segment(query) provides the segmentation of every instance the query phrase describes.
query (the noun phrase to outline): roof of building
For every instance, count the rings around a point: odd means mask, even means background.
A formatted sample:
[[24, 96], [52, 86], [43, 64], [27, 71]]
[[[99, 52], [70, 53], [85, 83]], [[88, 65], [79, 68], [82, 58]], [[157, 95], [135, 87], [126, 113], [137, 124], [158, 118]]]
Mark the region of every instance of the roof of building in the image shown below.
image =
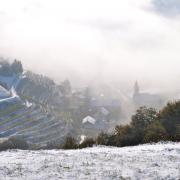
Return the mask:
[[96, 122], [96, 121], [93, 117], [89, 116], [85, 117], [82, 121], [83, 124], [88, 123], [86, 122], [93, 124], [97, 123]]

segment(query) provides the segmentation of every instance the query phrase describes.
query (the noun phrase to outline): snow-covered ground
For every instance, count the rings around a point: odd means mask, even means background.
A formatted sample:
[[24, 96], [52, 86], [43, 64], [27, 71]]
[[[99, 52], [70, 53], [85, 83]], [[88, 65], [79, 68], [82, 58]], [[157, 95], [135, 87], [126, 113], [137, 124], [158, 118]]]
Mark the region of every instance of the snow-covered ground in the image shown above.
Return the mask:
[[101, 147], [97, 147], [80, 150], [74, 150], [62, 151], [64, 150], [26, 151], [14, 150], [0, 153], [0, 180], [51, 180], [66, 179], [73, 180], [86, 179], [95, 180], [93, 179], [102, 180], [120, 179], [145, 180], [151, 179], [158, 180], [180, 180], [180, 143], [166, 143], [168, 144], [145, 145], [141, 146], [121, 148]]

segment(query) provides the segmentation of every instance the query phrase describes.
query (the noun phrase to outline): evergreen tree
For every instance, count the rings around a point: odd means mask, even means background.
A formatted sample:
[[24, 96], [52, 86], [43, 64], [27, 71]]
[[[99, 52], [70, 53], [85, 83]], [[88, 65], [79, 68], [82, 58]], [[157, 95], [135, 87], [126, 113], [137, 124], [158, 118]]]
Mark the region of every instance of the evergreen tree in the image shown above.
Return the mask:
[[0, 63], [1, 67], [0, 68], [0, 74], [4, 76], [11, 76], [12, 74], [12, 70], [10, 65], [7, 61], [3, 61], [1, 62]]
[[71, 93], [71, 84], [69, 80], [66, 80], [62, 82], [60, 86], [60, 90], [61, 90], [63, 94], [67, 95]]
[[21, 62], [15, 59], [13, 63], [11, 65], [12, 72], [15, 74], [19, 74], [23, 72], [23, 67]]

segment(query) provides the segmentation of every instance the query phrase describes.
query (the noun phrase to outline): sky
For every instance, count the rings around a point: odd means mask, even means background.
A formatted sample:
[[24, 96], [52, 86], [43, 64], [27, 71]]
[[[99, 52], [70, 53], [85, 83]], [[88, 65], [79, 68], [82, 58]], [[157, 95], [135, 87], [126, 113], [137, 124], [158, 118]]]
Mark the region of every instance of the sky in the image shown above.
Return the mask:
[[87, 83], [100, 80], [107, 82], [122, 82], [130, 86], [137, 80], [145, 87], [157, 89], [172, 89], [175, 87], [180, 88], [180, 70], [180, 0], [128, 0], [124, 1], [114, 0], [18, 0], [0, 0], [0, 56], [7, 58], [16, 58], [20, 60], [24, 63], [25, 68], [51, 77], [58, 82], [68, 78], [76, 84]]

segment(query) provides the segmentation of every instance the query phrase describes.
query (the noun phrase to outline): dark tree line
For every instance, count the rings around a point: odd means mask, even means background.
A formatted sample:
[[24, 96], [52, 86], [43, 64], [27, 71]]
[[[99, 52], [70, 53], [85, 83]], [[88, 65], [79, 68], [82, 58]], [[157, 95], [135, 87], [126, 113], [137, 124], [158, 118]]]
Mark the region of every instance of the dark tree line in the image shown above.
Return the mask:
[[0, 75], [7, 76], [12, 76], [14, 74], [21, 74], [23, 71], [23, 67], [21, 61], [19, 61], [15, 59], [11, 65], [8, 61], [1, 61], [0, 64], [1, 65], [0, 68]]
[[127, 125], [122, 125], [116, 126], [114, 131], [112, 134], [108, 134], [102, 133], [97, 137], [97, 144], [106, 145], [117, 146], [119, 147], [136, 145], [145, 143], [149, 143], [163, 141], [180, 141], [180, 100], [179, 102], [169, 103], [160, 111], [158, 113], [155, 109], [151, 108], [142, 107], [137, 110], [135, 115], [132, 116], [131, 123]]

